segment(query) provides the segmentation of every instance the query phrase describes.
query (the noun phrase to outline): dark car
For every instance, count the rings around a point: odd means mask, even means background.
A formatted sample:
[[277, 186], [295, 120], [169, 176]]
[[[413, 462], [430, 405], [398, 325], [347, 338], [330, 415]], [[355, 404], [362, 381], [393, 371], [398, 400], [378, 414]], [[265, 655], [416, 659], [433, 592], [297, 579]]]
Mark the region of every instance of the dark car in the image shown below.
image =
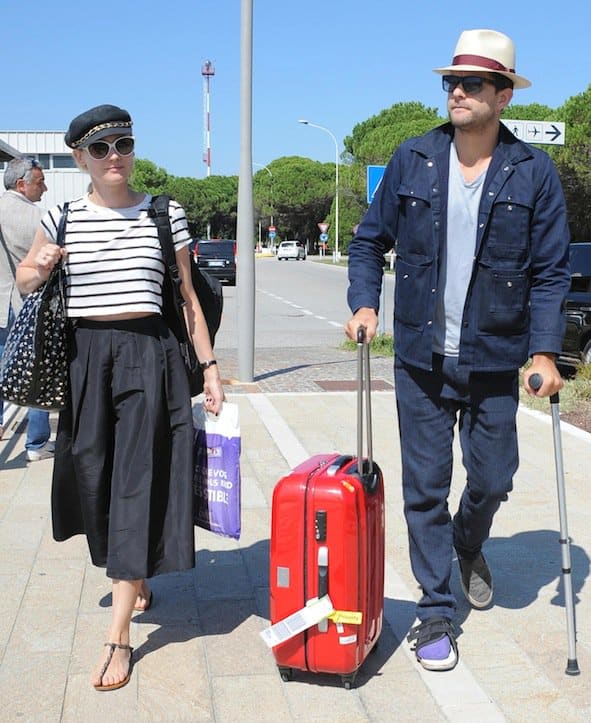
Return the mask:
[[591, 242], [580, 242], [570, 244], [571, 286], [566, 301], [566, 329], [561, 356], [567, 361], [578, 361], [587, 364], [591, 363]]
[[191, 249], [195, 263], [202, 269], [212, 276], [232, 286], [236, 286], [236, 257], [237, 245], [235, 240], [225, 239], [209, 239], [211, 240], [198, 239], [191, 244]]

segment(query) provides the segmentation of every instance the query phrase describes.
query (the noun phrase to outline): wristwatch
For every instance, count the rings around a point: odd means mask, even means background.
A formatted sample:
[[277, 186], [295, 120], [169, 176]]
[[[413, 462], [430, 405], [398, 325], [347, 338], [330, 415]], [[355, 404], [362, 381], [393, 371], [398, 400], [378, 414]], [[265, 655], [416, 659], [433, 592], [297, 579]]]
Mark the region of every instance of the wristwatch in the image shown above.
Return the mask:
[[200, 362], [200, 369], [205, 370], [214, 365], [217, 365], [217, 360], [214, 359], [203, 362]]

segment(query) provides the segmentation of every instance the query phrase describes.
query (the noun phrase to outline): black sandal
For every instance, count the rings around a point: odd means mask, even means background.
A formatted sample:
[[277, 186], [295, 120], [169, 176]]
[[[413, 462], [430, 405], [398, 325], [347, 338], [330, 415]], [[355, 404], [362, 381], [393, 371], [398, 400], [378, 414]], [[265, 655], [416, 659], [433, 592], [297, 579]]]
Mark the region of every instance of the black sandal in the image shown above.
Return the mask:
[[[125, 686], [130, 680], [132, 665], [132, 657], [133, 649], [130, 645], [108, 642], [103, 645], [109, 647], [109, 653], [100, 673], [101, 684], [94, 686], [95, 690], [100, 691], [111, 691]], [[102, 680], [111, 661], [116, 648], [130, 651], [129, 667], [127, 676], [120, 682], [108, 685], [102, 685]]]

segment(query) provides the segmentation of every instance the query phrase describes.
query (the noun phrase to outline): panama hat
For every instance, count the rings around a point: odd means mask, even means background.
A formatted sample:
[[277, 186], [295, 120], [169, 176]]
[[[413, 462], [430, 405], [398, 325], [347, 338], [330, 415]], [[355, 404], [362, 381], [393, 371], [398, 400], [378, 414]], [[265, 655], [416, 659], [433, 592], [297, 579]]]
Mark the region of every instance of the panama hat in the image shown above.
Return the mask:
[[457, 41], [451, 66], [434, 69], [434, 72], [442, 75], [452, 73], [456, 71], [484, 71], [497, 73], [510, 79], [513, 83], [515, 88], [525, 88], [530, 86], [532, 82], [515, 73], [515, 50], [513, 41], [506, 35], [497, 31], [485, 29], [464, 30]]

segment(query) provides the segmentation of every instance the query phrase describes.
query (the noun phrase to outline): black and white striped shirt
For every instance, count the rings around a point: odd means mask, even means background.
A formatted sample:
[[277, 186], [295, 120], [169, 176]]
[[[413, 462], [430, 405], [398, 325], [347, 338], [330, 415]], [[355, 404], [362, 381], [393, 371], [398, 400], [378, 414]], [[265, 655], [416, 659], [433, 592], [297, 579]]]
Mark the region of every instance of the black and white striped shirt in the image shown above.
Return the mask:
[[[67, 282], [67, 315], [71, 318], [110, 315], [131, 312], [161, 313], [162, 299], [162, 286], [165, 268], [156, 227], [148, 212], [151, 196], [147, 194], [138, 205], [129, 208], [113, 209], [94, 205], [86, 195], [70, 203], [65, 235], [65, 247], [68, 253], [65, 266]], [[169, 210], [175, 252], [191, 241], [184, 209], [171, 199]], [[48, 240], [55, 242], [62, 206], [58, 205], [46, 213], [41, 222]]]

